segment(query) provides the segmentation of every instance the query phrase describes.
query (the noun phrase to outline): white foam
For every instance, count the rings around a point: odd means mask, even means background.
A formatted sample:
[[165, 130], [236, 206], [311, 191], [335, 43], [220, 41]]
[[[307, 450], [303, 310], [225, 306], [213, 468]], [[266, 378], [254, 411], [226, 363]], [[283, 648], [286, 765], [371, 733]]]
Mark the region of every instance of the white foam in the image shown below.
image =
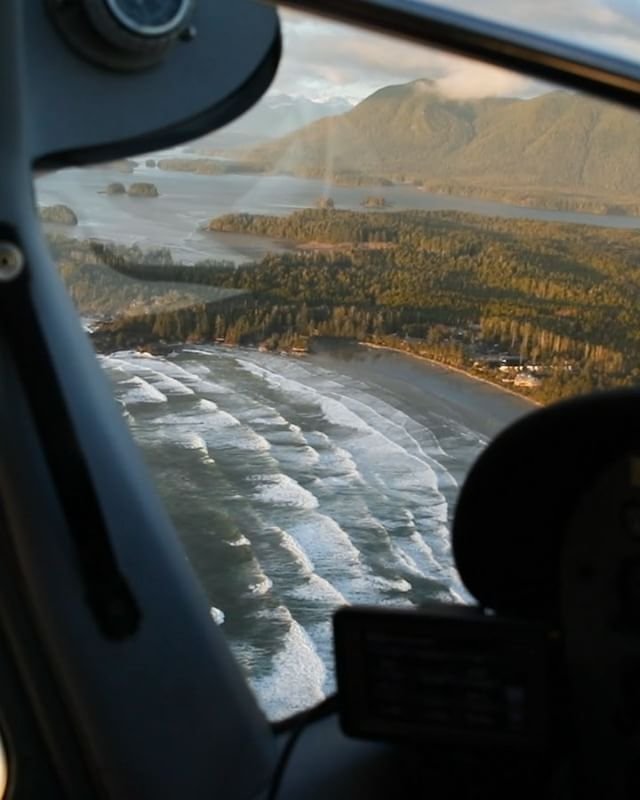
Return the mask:
[[314, 565], [304, 550], [294, 538], [287, 532], [281, 529], [278, 529], [281, 539], [282, 546], [290, 553], [306, 575], [309, 576], [314, 573]]
[[112, 371], [121, 372], [126, 372], [128, 371], [125, 364], [115, 357], [99, 355], [98, 358], [100, 363], [102, 367]]
[[187, 449], [195, 450], [201, 453], [203, 463], [211, 464], [216, 463], [210, 455], [206, 444], [203, 438], [197, 434], [192, 432], [187, 432], [181, 436], [181, 445]]
[[289, 476], [282, 473], [274, 475], [263, 475], [256, 478], [257, 487], [253, 496], [259, 502], [270, 506], [291, 507], [303, 510], [311, 510], [318, 507], [318, 500], [314, 495]]
[[124, 419], [131, 424], [135, 423], [135, 419], [131, 413], [128, 409], [125, 402], [122, 398], [115, 398], [118, 405], [119, 405], [121, 413]]
[[452, 587], [449, 587], [449, 592], [455, 604], [466, 605], [474, 604], [476, 601], [464, 587], [462, 591], [456, 589]]
[[414, 529], [408, 538], [403, 539], [403, 548], [408, 549], [415, 554], [416, 559], [423, 567], [426, 574], [441, 581], [448, 588], [449, 598], [445, 595], [442, 599], [448, 599], [467, 604], [474, 601], [464, 586], [454, 564], [449, 534], [445, 524], [438, 520], [431, 517], [422, 517], [416, 520], [417, 527], [414, 523], [414, 516], [410, 511], [404, 510]]
[[154, 375], [149, 377], [149, 382], [151, 382], [154, 387], [166, 394], [179, 396], [184, 395], [191, 395], [195, 394], [194, 390], [180, 381], [172, 377], [164, 375], [160, 375], [153, 370]]
[[290, 452], [279, 451], [278, 457], [298, 469], [304, 467], [310, 468], [316, 465], [320, 459], [319, 455], [309, 443], [300, 426], [291, 423], [273, 407], [260, 405], [257, 409], [254, 404], [238, 412], [238, 418], [256, 432], [255, 428], [263, 429], [265, 438], [273, 445], [284, 448]]
[[198, 387], [200, 391], [209, 392], [216, 394], [228, 395], [234, 393], [232, 389], [228, 388], [223, 385], [219, 383], [208, 380], [202, 380]]
[[210, 611], [211, 616], [214, 622], [218, 625], [222, 625], [225, 620], [225, 616], [224, 612], [220, 609], [215, 607], [216, 606], [211, 606]]
[[[235, 360], [241, 368], [279, 389], [285, 391], [288, 396], [297, 397], [307, 403], [319, 408], [328, 422], [336, 426], [353, 439], [352, 453], [357, 446], [362, 452], [362, 458], [376, 465], [381, 465], [385, 473], [380, 482], [400, 490], [409, 491], [423, 500], [427, 489], [432, 495], [437, 495], [437, 502], [446, 504], [446, 500], [439, 490], [438, 474], [432, 465], [433, 460], [424, 454], [417, 453], [415, 437], [410, 436], [403, 427], [401, 434], [408, 446], [393, 440], [385, 431], [375, 428], [360, 415], [349, 407], [351, 400], [342, 395], [332, 396], [323, 394], [317, 389], [285, 376], [275, 373], [248, 360], [240, 358]], [[438, 470], [442, 479], [448, 472], [438, 464]], [[452, 485], [453, 477], [449, 476], [445, 481], [448, 486]], [[374, 411], [386, 427], [386, 419]], [[334, 386], [334, 381], [325, 383]], [[395, 468], [389, 473], [389, 466]], [[405, 485], [399, 484], [398, 480], [402, 481]]]
[[288, 532], [311, 559], [316, 568], [326, 576], [329, 572], [351, 578], [363, 578], [363, 569], [360, 553], [347, 534], [333, 518], [317, 512], [312, 512], [302, 519], [292, 522], [288, 527]]
[[241, 369], [263, 380], [269, 385], [275, 388], [286, 390], [286, 394], [290, 397], [298, 397], [312, 403], [316, 402], [318, 396], [318, 392], [296, 381], [290, 380], [281, 375], [259, 366], [253, 362], [240, 358], [236, 360]]
[[342, 447], [332, 444], [330, 449], [323, 450], [319, 458], [321, 466], [325, 468], [329, 474], [323, 474], [322, 479], [325, 483], [354, 483], [363, 485], [365, 482], [352, 455], [349, 451]]
[[[317, 392], [330, 398], [337, 398], [351, 410], [357, 409], [356, 416], [370, 424], [375, 420], [373, 427], [383, 433], [395, 432], [391, 438], [395, 441], [409, 442], [409, 448], [438, 472], [443, 486], [448, 485], [454, 487], [458, 484], [455, 479], [439, 461], [438, 457], [447, 457], [447, 453], [438, 439], [431, 430], [399, 409], [380, 398], [376, 389], [372, 395], [370, 386], [365, 382], [336, 374], [314, 363], [313, 370], [308, 369], [309, 364], [303, 365], [293, 362], [286, 362], [277, 372], [285, 372], [290, 379], [305, 391], [312, 385]], [[358, 421], [343, 415], [343, 422], [357, 430], [361, 427]], [[447, 422], [444, 418], [440, 422]]]
[[[204, 413], [192, 417], [193, 425], [202, 426], [201, 431], [204, 436], [211, 434], [208, 444], [217, 447], [231, 447], [236, 449], [248, 451], [265, 452], [269, 451], [271, 446], [267, 439], [249, 427], [242, 424], [240, 420], [228, 412], [222, 409], [215, 403], [202, 398], [197, 405]], [[225, 429], [234, 431], [228, 436], [219, 436], [225, 433]]]
[[251, 542], [249, 540], [246, 536], [242, 534], [239, 538], [233, 541], [227, 542], [228, 545], [232, 547], [251, 546]]
[[328, 448], [334, 446], [328, 435], [320, 431], [315, 430], [313, 431], [308, 431], [305, 435], [305, 437], [310, 444], [315, 447], [324, 447]]
[[[403, 475], [413, 483], [417, 484], [419, 491], [429, 488], [434, 491], [438, 491], [438, 479], [436, 473], [431, 465], [399, 443], [390, 438], [388, 434], [374, 427], [348, 407], [351, 398], [341, 397], [337, 399], [324, 396], [321, 400], [321, 406], [328, 421], [339, 426], [351, 428], [364, 436], [367, 449], [382, 465], [391, 456], [404, 462]], [[442, 502], [446, 502], [441, 494]]]
[[[443, 488], [457, 488], [457, 481], [445, 467], [431, 455], [427, 453], [416, 438], [407, 428], [408, 424], [418, 425], [410, 417], [394, 407], [373, 398], [367, 397], [368, 402], [366, 403], [353, 397], [341, 397], [342, 401], [347, 405], [356, 405], [363, 409], [363, 413], [375, 418], [380, 425], [374, 429], [382, 433], [382, 428], [387, 428], [385, 436], [392, 439], [395, 444], [402, 446], [408, 454], [412, 455], [435, 471], [438, 478], [438, 487]], [[437, 443], [432, 448], [440, 455], [447, 455]], [[384, 414], [375, 409], [371, 403], [378, 402], [384, 410]], [[418, 426], [424, 431], [423, 426]], [[433, 434], [429, 433], [434, 440]]]
[[[351, 540], [349, 536], [334, 519], [326, 515], [320, 514], [316, 514], [310, 522], [310, 526], [317, 525], [316, 530], [318, 539], [322, 539], [331, 554], [331, 558], [337, 558], [342, 550], [341, 555], [346, 556], [348, 561], [360, 563], [360, 553]], [[305, 529], [307, 535], [313, 536], [313, 531], [308, 525]], [[303, 526], [299, 525], [297, 529], [299, 534]]]
[[242, 424], [240, 420], [211, 401], [202, 398], [198, 403], [198, 407], [205, 413], [197, 415], [192, 418], [195, 425], [202, 426], [201, 433], [208, 440], [207, 444], [216, 448], [229, 447], [239, 450], [261, 452], [268, 452], [272, 447], [266, 438], [249, 427]]
[[424, 573], [419, 567], [414, 559], [409, 554], [405, 552], [403, 548], [392, 541], [390, 547], [392, 553], [402, 569], [415, 576], [424, 577]]
[[126, 404], [145, 403], [163, 403], [167, 402], [167, 397], [163, 393], [143, 379], [138, 376], [134, 376], [130, 378], [120, 382], [120, 386], [131, 386], [132, 388], [127, 390], [122, 398]]
[[156, 372], [172, 378], [177, 381], [184, 383], [191, 383], [198, 384], [201, 378], [200, 375], [190, 371], [170, 360], [150, 354], [144, 353], [136, 353], [136, 358], [143, 356], [152, 361], [145, 366], [152, 369]]
[[278, 529], [283, 548], [288, 551], [300, 568], [307, 582], [296, 585], [291, 592], [294, 596], [314, 599], [315, 604], [325, 604], [329, 612], [338, 607], [349, 604], [341, 593], [327, 580], [316, 573], [314, 565], [306, 553], [296, 540], [286, 531]]
[[416, 530], [408, 536], [403, 536], [393, 537], [393, 547], [395, 552], [400, 558], [404, 557], [417, 571], [418, 573], [430, 578], [442, 580], [446, 572], [446, 567], [435, 558], [433, 552], [429, 546]]
[[286, 466], [290, 466], [296, 470], [311, 469], [317, 465], [321, 460], [320, 454], [308, 444], [304, 436], [297, 427], [293, 426], [293, 431], [290, 427], [276, 430], [272, 428], [265, 431], [265, 436], [273, 447], [278, 448], [278, 459]]
[[424, 537], [417, 531], [415, 531], [410, 534], [409, 538], [415, 547], [417, 552], [422, 555], [426, 563], [427, 569], [441, 569], [441, 566], [435, 557], [432, 549], [426, 541]]
[[391, 590], [395, 592], [401, 592], [405, 593], [410, 591], [412, 587], [411, 583], [407, 580], [403, 578], [387, 578], [375, 575], [370, 578], [372, 582], [375, 586], [379, 586], [383, 591]]
[[269, 407], [265, 409], [261, 409], [260, 416], [251, 416], [251, 420], [252, 424], [270, 427], [271, 426], [288, 427], [289, 423], [283, 416], [274, 409]]
[[184, 369], [188, 371], [191, 374], [201, 378], [204, 376], [207, 376], [211, 374], [211, 370], [204, 364], [198, 361], [194, 360], [190, 360], [185, 362], [184, 363]]
[[284, 606], [279, 606], [272, 612], [279, 620], [288, 622], [288, 630], [284, 637], [282, 648], [273, 658], [270, 671], [265, 675], [251, 679], [251, 683], [268, 715], [272, 719], [282, 719], [319, 702], [325, 697], [323, 687], [326, 676], [326, 669], [309, 635]]
[[241, 450], [259, 452], [267, 452], [271, 449], [271, 445], [266, 438], [251, 429], [249, 429], [242, 432], [242, 434], [235, 437], [230, 443], [234, 448]]
[[319, 403], [326, 419], [334, 425], [365, 433], [370, 433], [375, 432], [369, 424], [351, 410], [342, 402], [331, 397], [320, 396]]
[[152, 425], [156, 427], [151, 436], [140, 431], [139, 439], [144, 440], [148, 437], [151, 442], [155, 439], [162, 438], [196, 450], [196, 442], [204, 458], [210, 457], [209, 448], [216, 450], [229, 449], [258, 452], [266, 452], [270, 450], [270, 444], [265, 438], [245, 426], [234, 416], [218, 407], [214, 402], [201, 398], [195, 405], [178, 413], [162, 415], [148, 421], [148, 425]]
[[171, 395], [194, 395], [194, 391], [187, 383], [199, 383], [199, 377], [191, 375], [185, 371], [165, 360], [161, 360], [149, 354], [143, 353], [135, 353], [127, 356], [121, 355], [111, 360], [117, 362], [122, 369], [135, 374], [139, 377], [143, 377], [161, 392]]
[[283, 429], [267, 431], [272, 443], [280, 443], [286, 445], [296, 445], [302, 447], [309, 447], [305, 438], [297, 427], [298, 426], [288, 426]]
[[197, 347], [183, 347], [181, 352], [186, 353], [195, 354], [200, 356], [207, 355], [218, 355], [217, 347], [212, 346], [201, 345]]
[[362, 555], [345, 530], [331, 517], [315, 510], [306, 514], [303, 518], [291, 520], [287, 526], [287, 531], [313, 566], [316, 574], [330, 585], [332, 590], [340, 595], [340, 599], [335, 598], [337, 604], [347, 604], [353, 602], [375, 602], [384, 601], [389, 592], [407, 592], [413, 587], [404, 577], [385, 577], [374, 575], [363, 562]]
[[273, 585], [272, 580], [267, 576], [263, 574], [255, 583], [250, 584], [248, 588], [251, 594], [259, 596], [265, 595], [266, 593], [270, 591]]
[[323, 608], [325, 613], [329, 615], [338, 608], [349, 605], [349, 603], [342, 593], [331, 583], [326, 579], [316, 573], [314, 573], [308, 577], [306, 581], [297, 585], [289, 592], [290, 596], [298, 598], [312, 601], [315, 609]]

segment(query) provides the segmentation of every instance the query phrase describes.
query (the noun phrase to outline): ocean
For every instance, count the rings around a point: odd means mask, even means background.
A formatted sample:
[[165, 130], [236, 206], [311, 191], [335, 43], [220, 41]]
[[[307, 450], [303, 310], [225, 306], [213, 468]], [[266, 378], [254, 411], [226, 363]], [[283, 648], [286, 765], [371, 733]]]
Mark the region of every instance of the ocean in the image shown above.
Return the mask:
[[401, 354], [356, 347], [297, 357], [219, 346], [186, 346], [166, 357], [128, 351], [100, 357], [117, 398], [209, 600], [213, 622], [220, 625], [267, 714], [277, 720], [321, 700], [334, 686], [330, 614], [341, 605], [357, 603], [416, 606], [427, 600], [464, 603], [471, 600], [453, 566], [449, 530], [458, 489], [475, 457], [498, 430], [531, 408], [529, 402], [462, 375]]
[[[601, 216], [568, 212], [558, 212], [429, 193], [412, 186], [402, 185], [376, 188], [335, 186], [325, 181], [299, 178], [285, 175], [227, 175], [211, 176], [172, 172], [146, 167], [143, 160], [130, 176], [108, 168], [68, 169], [42, 176], [36, 183], [37, 200], [42, 204], [65, 203], [78, 215], [78, 225], [72, 228], [48, 224], [46, 229], [82, 238], [93, 237], [129, 245], [136, 243], [143, 247], [169, 246], [178, 261], [189, 263], [207, 258], [224, 259], [239, 262], [261, 258], [265, 252], [287, 249], [281, 243], [265, 238], [226, 233], [205, 232], [200, 228], [214, 217], [233, 212], [284, 214], [312, 206], [320, 196], [332, 196], [337, 208], [363, 211], [362, 202], [370, 194], [382, 194], [390, 204], [389, 209], [450, 210], [511, 218], [582, 224], [619, 228], [640, 228], [640, 218], [629, 216]], [[127, 184], [139, 180], [155, 182], [160, 194], [158, 198], [132, 198], [125, 195], [107, 196], [104, 191], [109, 182], [118, 181]]]

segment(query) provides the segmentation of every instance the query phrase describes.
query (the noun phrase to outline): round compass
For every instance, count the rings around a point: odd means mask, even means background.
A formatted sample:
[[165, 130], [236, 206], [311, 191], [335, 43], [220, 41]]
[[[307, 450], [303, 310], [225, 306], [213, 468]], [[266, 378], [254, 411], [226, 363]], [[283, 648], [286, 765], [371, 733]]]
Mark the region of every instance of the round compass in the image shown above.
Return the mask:
[[181, 29], [192, 8], [192, 0], [99, 0], [88, 5], [92, 6], [102, 4], [117, 22], [129, 33], [142, 37], [152, 37], [169, 35]]
[[44, 0], [60, 32], [71, 47], [84, 57], [108, 69], [130, 71], [152, 67], [164, 59], [178, 40], [191, 41], [197, 33], [192, 22], [196, 0], [64, 0]]

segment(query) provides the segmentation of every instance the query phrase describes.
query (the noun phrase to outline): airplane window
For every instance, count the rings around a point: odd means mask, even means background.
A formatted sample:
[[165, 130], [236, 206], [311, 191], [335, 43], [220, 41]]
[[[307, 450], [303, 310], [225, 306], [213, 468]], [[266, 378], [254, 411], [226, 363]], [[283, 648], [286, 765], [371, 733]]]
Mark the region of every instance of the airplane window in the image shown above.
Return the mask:
[[[289, 12], [284, 18], [284, 60], [272, 89], [254, 109], [221, 131], [180, 147], [100, 166], [59, 171], [37, 179], [37, 201], [51, 251], [132, 431], [211, 603], [212, 623], [220, 624], [268, 714], [277, 719], [318, 701], [332, 689], [330, 614], [344, 603], [416, 604], [434, 598], [466, 603], [469, 598], [452, 566], [448, 533], [457, 491], [473, 459], [501, 428], [536, 405], [594, 389], [636, 383], [637, 361], [640, 229], [636, 146], [640, 133], [637, 117], [614, 106], [489, 67]], [[495, 487], [495, 514], [501, 515], [500, 486]]]

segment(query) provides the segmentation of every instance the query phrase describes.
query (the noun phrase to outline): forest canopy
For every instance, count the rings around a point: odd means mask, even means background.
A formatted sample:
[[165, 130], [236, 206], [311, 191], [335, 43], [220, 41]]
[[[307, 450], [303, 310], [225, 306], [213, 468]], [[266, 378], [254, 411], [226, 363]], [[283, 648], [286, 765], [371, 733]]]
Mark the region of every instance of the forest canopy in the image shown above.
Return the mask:
[[[237, 267], [227, 262], [204, 262], [190, 267], [174, 263], [169, 252], [144, 253], [110, 245], [82, 243], [60, 237], [53, 244], [62, 275], [82, 314], [110, 318], [101, 325], [96, 340], [104, 348], [139, 346], [150, 342], [221, 341], [283, 349], [307, 346], [312, 337], [327, 336], [391, 346], [466, 368], [494, 353], [511, 352], [546, 375], [543, 383], [522, 390], [544, 400], [590, 389], [634, 383], [640, 378], [637, 357], [640, 347], [640, 232], [443, 212], [406, 211], [358, 212], [327, 209], [302, 210], [285, 217], [244, 214], [227, 215], [211, 221], [208, 229], [285, 239], [301, 247]], [[122, 304], [123, 314], [114, 305], [114, 297]]]

